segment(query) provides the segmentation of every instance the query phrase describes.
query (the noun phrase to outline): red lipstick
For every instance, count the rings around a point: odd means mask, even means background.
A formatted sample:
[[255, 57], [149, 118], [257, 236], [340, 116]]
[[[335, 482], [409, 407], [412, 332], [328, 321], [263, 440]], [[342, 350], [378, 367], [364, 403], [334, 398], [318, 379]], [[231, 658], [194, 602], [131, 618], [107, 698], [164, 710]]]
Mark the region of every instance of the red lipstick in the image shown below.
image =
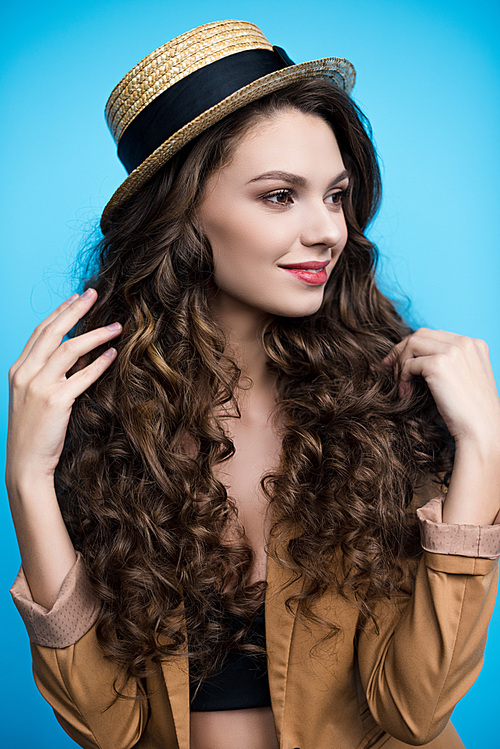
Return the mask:
[[319, 261], [310, 261], [299, 263], [288, 264], [279, 266], [299, 279], [311, 285], [321, 285], [327, 282], [328, 277], [325, 269], [331, 260], [321, 262]]
[[298, 263], [294, 263], [278, 266], [287, 269], [295, 269], [312, 270], [316, 270], [323, 269], [329, 264], [330, 260], [324, 261], [307, 261]]

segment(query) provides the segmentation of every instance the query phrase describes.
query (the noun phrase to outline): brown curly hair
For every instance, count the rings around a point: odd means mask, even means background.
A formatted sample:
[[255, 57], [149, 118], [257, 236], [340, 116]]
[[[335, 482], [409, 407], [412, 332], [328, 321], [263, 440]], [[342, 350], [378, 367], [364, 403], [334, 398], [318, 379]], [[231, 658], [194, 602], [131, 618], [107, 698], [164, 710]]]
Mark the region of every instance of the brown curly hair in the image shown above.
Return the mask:
[[[410, 394], [398, 397], [396, 375], [380, 361], [410, 329], [374, 280], [377, 252], [364, 233], [380, 202], [380, 175], [368, 123], [354, 102], [330, 81], [319, 80], [294, 83], [227, 116], [177, 153], [141, 190], [116, 211], [104, 236], [86, 260], [83, 288], [94, 287], [99, 294], [95, 305], [70, 333], [72, 337], [119, 319], [123, 326], [116, 362], [75, 402], [56, 476], [56, 492], [75, 547], [81, 551], [102, 607], [97, 633], [103, 651], [118, 664], [123, 678], [144, 676], [149, 661], [156, 663], [186, 647], [181, 610], [189, 633], [190, 670], [201, 678], [217, 667], [226, 649], [238, 641], [245, 648], [245, 628], [231, 637], [224, 623], [224, 611], [239, 614], [248, 622], [261, 602], [265, 583], [249, 584], [253, 555], [238, 524], [235, 502], [213, 474], [212, 467], [234, 455], [234, 446], [214, 413], [220, 405], [231, 403], [239, 414], [235, 394], [242, 372], [227, 354], [225, 334], [210, 314], [210, 301], [214, 288], [212, 250], [195, 216], [207, 177], [228, 162], [242, 135], [258, 120], [290, 107], [321, 117], [333, 128], [352, 183], [344, 207], [348, 231], [348, 242], [326, 285], [322, 307], [313, 315], [296, 318], [274, 317], [264, 323], [259, 337], [277, 381], [277, 409], [283, 425], [280, 467], [260, 480], [272, 514], [278, 561], [305, 582], [298, 603], [300, 616], [318, 620], [314, 604], [329, 587], [357, 602], [363, 618], [372, 616], [371, 600], [392, 594], [402, 579], [403, 561], [418, 554], [418, 532], [408, 510], [416, 487], [451, 471], [454, 446], [424, 382], [418, 379]], [[340, 549], [344, 562], [341, 574], [330, 562]], [[338, 631], [336, 624], [321, 618], [328, 638]], [[186, 436], [197, 446], [195, 459], [184, 450]], [[104, 346], [76, 364], [75, 371], [103, 352]], [[227, 542], [227, 528], [237, 529], [238, 541]]]

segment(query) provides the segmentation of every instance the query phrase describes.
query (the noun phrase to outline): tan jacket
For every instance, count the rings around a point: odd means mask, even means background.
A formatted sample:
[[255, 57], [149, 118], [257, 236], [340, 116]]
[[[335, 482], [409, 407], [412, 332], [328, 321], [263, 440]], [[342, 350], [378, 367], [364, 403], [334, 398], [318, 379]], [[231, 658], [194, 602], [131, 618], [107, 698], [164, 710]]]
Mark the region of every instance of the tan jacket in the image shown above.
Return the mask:
[[[464, 748], [449, 720], [452, 710], [475, 680], [481, 668], [487, 629], [495, 599], [500, 549], [500, 513], [492, 527], [441, 524], [441, 497], [429, 501], [418, 513], [424, 549], [413, 588], [377, 605], [380, 632], [358, 630], [358, 608], [333, 593], [323, 596], [321, 610], [342, 628], [342, 635], [311, 656], [311, 648], [324, 634], [316, 624], [307, 627], [284, 607], [285, 600], [297, 590], [297, 583], [283, 590], [287, 576], [269, 555], [267, 568], [266, 627], [269, 678], [273, 712], [281, 749], [399, 749], [420, 744], [437, 749]], [[147, 681], [148, 701], [117, 699], [113, 704], [111, 688], [116, 666], [104, 659], [94, 631], [99, 608], [86, 579], [81, 555], [66, 578], [54, 607], [49, 611], [33, 602], [21, 568], [11, 592], [30, 634], [35, 682], [64, 729], [81, 747], [96, 749], [189, 749], [189, 683], [185, 657], [162, 662]], [[131, 697], [144, 691], [143, 683], [131, 680], [126, 691]]]

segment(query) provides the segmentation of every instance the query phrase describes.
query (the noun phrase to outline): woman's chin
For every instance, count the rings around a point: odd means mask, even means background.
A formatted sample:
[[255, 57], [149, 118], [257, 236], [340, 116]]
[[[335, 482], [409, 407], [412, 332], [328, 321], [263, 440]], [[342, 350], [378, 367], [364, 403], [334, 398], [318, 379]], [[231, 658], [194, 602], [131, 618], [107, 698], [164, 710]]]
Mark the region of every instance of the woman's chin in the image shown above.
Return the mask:
[[276, 316], [287, 317], [291, 318], [306, 317], [313, 315], [319, 311], [323, 301], [323, 295], [319, 295], [315, 300], [309, 299], [306, 304], [302, 301], [298, 301], [294, 305], [293, 300], [288, 299], [286, 303], [272, 305], [270, 312]]

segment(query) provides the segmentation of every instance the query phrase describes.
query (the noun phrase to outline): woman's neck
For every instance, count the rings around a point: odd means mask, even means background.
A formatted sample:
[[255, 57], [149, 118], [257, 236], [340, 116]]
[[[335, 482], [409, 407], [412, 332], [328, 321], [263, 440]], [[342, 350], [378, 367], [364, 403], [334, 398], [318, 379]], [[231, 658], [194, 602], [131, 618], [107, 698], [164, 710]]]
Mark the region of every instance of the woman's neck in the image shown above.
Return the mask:
[[[242, 384], [244, 388], [238, 390], [237, 399], [242, 415], [251, 415], [257, 417], [264, 414], [268, 414], [274, 403], [276, 394], [275, 388], [276, 376], [267, 366], [268, 358], [260, 340], [259, 332], [269, 315], [259, 310], [252, 309], [223, 294], [218, 294], [214, 301], [213, 310], [214, 315], [226, 334], [227, 342], [226, 354], [235, 361], [242, 373]], [[250, 380], [252, 386], [246, 388]]]

